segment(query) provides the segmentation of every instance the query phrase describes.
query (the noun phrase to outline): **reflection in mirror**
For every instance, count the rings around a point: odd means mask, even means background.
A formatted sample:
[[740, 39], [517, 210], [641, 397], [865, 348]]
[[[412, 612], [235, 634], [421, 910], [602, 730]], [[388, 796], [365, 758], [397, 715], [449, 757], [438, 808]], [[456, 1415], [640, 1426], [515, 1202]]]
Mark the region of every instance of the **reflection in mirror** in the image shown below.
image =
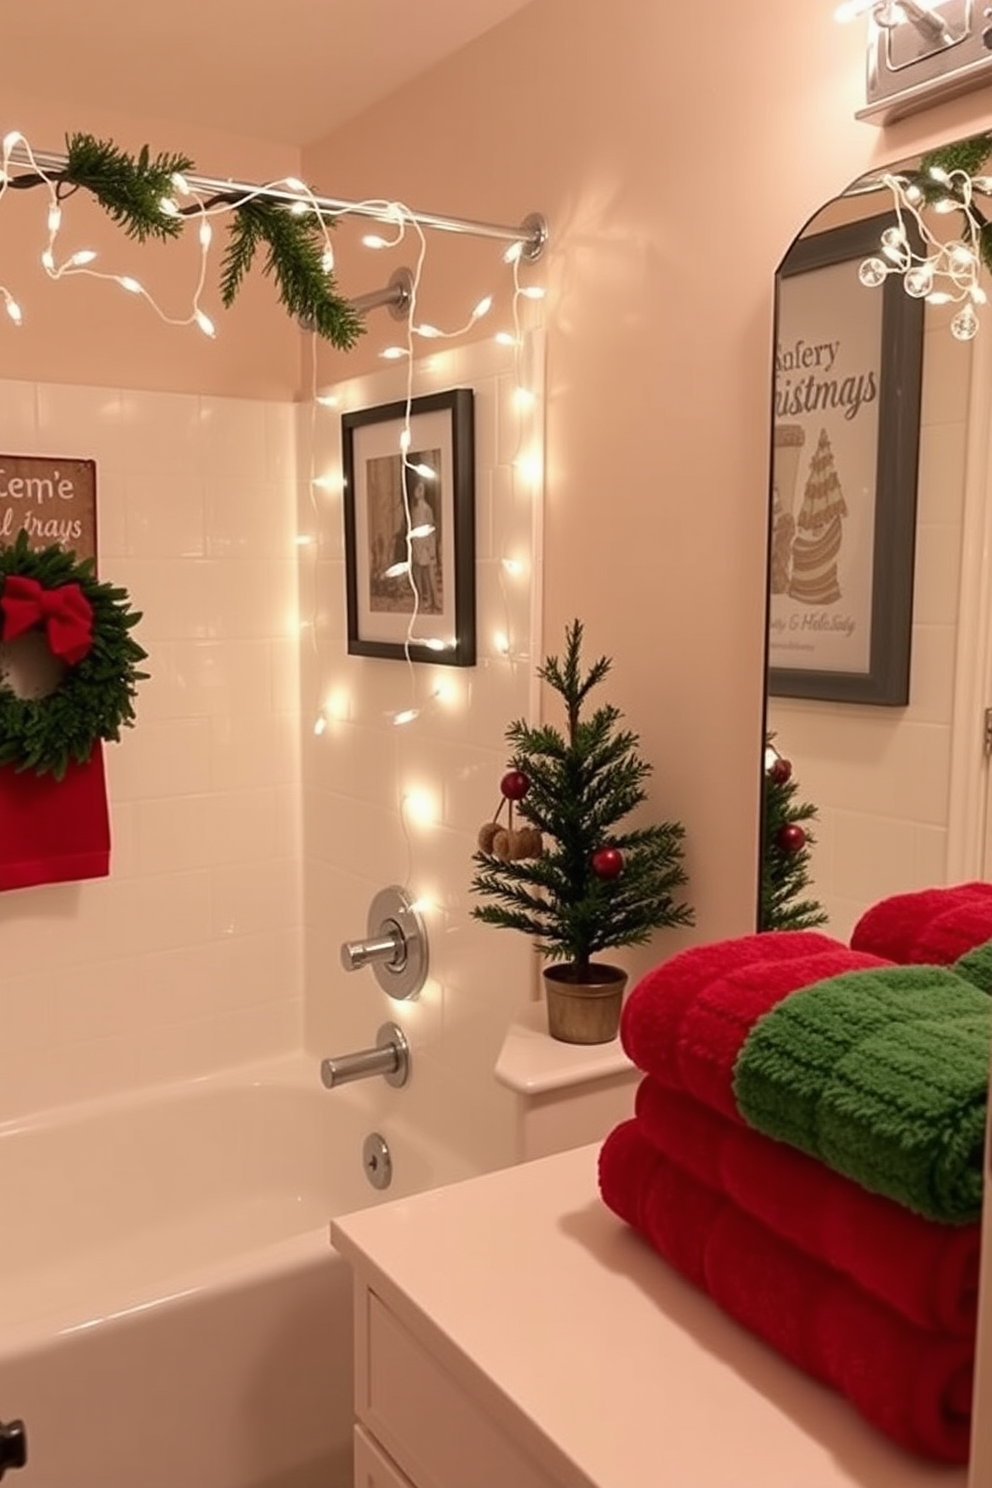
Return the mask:
[[[802, 891], [825, 911], [827, 931], [845, 940], [866, 907], [894, 893], [948, 882], [952, 768], [982, 769], [981, 751], [962, 749], [961, 727], [981, 737], [982, 719], [955, 717], [955, 673], [971, 616], [960, 609], [968, 493], [982, 484], [975, 460], [973, 397], [992, 338], [992, 306], [985, 310], [988, 331], [963, 340], [950, 332], [961, 300], [908, 294], [905, 273], [863, 271], [866, 258], [898, 269], [900, 254], [923, 250], [910, 212], [898, 213], [891, 183], [878, 176], [861, 180], [812, 218], [780, 266], [776, 284], [776, 342], [770, 530], [767, 731], [791, 766], [796, 803], [816, 808], [805, 828], [809, 881]], [[961, 234], [964, 218], [947, 212], [945, 240]], [[896, 171], [909, 180], [922, 164], [915, 160]], [[908, 233], [901, 246], [889, 231], [903, 225]], [[968, 876], [990, 876], [978, 861]], [[776, 848], [765, 833], [763, 859]]]

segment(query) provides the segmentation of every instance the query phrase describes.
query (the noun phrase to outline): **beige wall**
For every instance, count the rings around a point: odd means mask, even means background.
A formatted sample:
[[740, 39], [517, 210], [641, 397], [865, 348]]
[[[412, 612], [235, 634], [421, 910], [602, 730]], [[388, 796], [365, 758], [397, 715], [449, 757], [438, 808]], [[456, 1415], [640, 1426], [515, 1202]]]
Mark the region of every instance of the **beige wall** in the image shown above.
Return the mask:
[[[698, 938], [732, 935], [753, 925], [761, 698], [772, 283], [775, 267], [797, 231], [818, 207], [876, 161], [900, 158], [933, 139], [987, 122], [976, 101], [958, 101], [884, 133], [853, 118], [863, 99], [863, 31], [834, 25], [827, 10], [781, 2], [741, 9], [723, 1], [693, 16], [693, 43], [686, 45], [666, 6], [631, 0], [604, 7], [538, 0], [489, 36], [305, 155], [306, 174], [319, 188], [347, 194], [398, 193], [414, 205], [514, 224], [535, 208], [549, 216], [553, 240], [539, 275], [547, 281], [548, 425], [544, 588], [546, 636], [554, 637], [574, 613], [585, 619], [591, 646], [614, 655], [613, 693], [655, 765], [652, 810], [684, 819]], [[499, 270], [493, 246], [431, 239], [425, 275], [425, 318], [455, 324]], [[342, 226], [339, 259], [343, 273], [381, 283], [385, 272]], [[352, 364], [364, 368], [395, 331], [375, 325]], [[636, 970], [679, 944], [671, 933], [629, 959]], [[321, 369], [329, 380], [340, 360], [328, 352]]]

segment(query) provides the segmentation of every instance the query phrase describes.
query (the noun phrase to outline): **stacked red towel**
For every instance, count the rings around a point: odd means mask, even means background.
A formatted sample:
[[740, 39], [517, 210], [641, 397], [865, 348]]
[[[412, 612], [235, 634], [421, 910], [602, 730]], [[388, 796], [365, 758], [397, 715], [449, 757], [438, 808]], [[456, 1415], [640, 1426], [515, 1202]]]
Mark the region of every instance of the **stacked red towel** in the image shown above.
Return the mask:
[[992, 938], [992, 884], [979, 881], [906, 893], [889, 897], [872, 906], [859, 919], [851, 935], [851, 948], [873, 953], [899, 964], [949, 965], [967, 952]]
[[638, 1230], [675, 1269], [706, 1292], [726, 1312], [807, 1373], [840, 1391], [881, 1431], [914, 1452], [948, 1462], [966, 1462], [969, 1448], [974, 1347], [970, 1339], [922, 1331], [838, 1272], [802, 1252], [751, 1217], [720, 1192], [697, 1181], [654, 1147], [635, 1118], [613, 1130], [600, 1154], [600, 1186], [604, 1200], [615, 1213]]
[[968, 1460], [979, 1250], [978, 1225], [938, 1225], [828, 1169], [814, 1159], [747, 1126], [735, 1105], [734, 1065], [754, 1023], [789, 995], [825, 978], [888, 963], [814, 932], [772, 932], [690, 949], [648, 974], [633, 990], [624, 1011], [620, 1034], [627, 1053], [647, 1075], [638, 1091], [634, 1118], [609, 1135], [600, 1156], [600, 1188], [607, 1206], [642, 1233], [669, 1263], [712, 1297], [724, 1310], [808, 1373], [839, 1390], [877, 1427], [910, 1450], [950, 1463]]

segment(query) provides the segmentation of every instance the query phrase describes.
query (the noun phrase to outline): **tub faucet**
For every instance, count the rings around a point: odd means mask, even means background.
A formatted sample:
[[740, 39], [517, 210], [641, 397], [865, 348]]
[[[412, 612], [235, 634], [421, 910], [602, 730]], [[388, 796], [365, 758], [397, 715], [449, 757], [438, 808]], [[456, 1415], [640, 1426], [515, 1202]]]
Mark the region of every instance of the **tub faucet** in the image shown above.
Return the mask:
[[375, 1047], [324, 1059], [321, 1063], [321, 1081], [329, 1089], [352, 1081], [382, 1074], [388, 1084], [399, 1088], [408, 1081], [410, 1070], [410, 1054], [408, 1042], [402, 1030], [395, 1023], [387, 1022], [379, 1028]]
[[23, 1468], [27, 1461], [27, 1441], [24, 1423], [19, 1420], [13, 1420], [6, 1423], [0, 1422], [0, 1480], [7, 1471]]

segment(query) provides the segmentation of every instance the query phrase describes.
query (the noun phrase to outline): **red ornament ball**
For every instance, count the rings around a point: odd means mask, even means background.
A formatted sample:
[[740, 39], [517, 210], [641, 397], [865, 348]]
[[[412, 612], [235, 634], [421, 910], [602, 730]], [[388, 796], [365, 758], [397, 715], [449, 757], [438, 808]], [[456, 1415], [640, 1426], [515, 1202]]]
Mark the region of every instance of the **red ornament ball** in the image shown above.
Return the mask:
[[518, 770], [510, 770], [503, 777], [500, 783], [500, 787], [503, 797], [511, 801], [519, 801], [526, 795], [530, 787], [529, 778], [522, 772]]
[[768, 771], [768, 776], [773, 783], [780, 785], [785, 784], [790, 779], [792, 772], [792, 765], [789, 760], [779, 756], [773, 762]]
[[781, 827], [776, 836], [777, 845], [784, 853], [795, 853], [801, 850], [806, 842], [806, 834], [802, 827], [794, 823], [787, 823]]
[[624, 864], [623, 856], [620, 850], [612, 847], [603, 847], [594, 852], [591, 859], [591, 863], [594, 873], [602, 879], [616, 879], [622, 871]]

